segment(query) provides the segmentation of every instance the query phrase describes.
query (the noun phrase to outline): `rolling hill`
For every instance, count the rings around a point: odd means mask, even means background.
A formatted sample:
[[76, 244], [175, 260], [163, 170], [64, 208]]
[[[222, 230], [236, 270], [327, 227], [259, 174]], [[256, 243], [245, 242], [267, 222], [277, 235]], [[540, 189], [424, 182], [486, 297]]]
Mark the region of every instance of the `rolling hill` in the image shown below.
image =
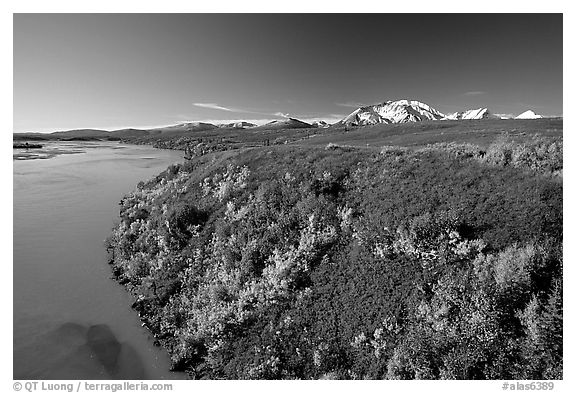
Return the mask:
[[254, 129], [261, 130], [265, 129], [270, 130], [288, 129], [309, 128], [313, 128], [314, 126], [310, 124], [294, 118], [289, 118], [281, 120], [276, 120], [260, 126], [254, 127]]

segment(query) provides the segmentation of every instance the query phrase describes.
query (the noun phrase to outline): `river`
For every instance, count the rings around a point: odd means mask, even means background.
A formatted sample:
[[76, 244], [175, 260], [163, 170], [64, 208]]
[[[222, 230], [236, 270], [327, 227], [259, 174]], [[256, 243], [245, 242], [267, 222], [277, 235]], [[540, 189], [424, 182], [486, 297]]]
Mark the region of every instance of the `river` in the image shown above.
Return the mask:
[[135, 188], [138, 182], [156, 175], [170, 165], [182, 161], [182, 152], [156, 149], [146, 146], [125, 145], [114, 142], [48, 142], [42, 151], [52, 152], [46, 155], [14, 151], [13, 172], [13, 330], [14, 379], [182, 379], [184, 374], [169, 372], [170, 362], [166, 351], [153, 345], [153, 337], [141, 324], [135, 311], [131, 310], [132, 296], [112, 279], [104, 243], [118, 215], [120, 198]]

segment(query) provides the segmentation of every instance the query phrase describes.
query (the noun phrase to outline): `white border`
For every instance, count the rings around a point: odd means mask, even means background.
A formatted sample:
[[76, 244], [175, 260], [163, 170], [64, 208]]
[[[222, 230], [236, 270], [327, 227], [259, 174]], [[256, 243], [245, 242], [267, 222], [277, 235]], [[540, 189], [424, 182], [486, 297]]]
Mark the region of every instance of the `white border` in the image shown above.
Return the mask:
[[[207, 12], [257, 13], [268, 12], [309, 12], [313, 13], [336, 12], [340, 13], [361, 12], [376, 12], [387, 13], [416, 11], [421, 13], [484, 12], [513, 13], [519, 12], [540, 13], [564, 13], [564, 77], [563, 108], [572, 108], [572, 96], [576, 66], [574, 59], [575, 20], [569, 2], [549, 1], [531, 4], [526, 1], [507, 1], [487, 0], [476, 2], [436, 1], [413, 0], [405, 2], [390, 2], [370, 0], [359, 2], [316, 2], [301, 0], [287, 2], [243, 1], [221, 0], [199, 4], [192, 1], [165, 1], [158, 2], [101, 0], [92, 2], [53, 0], [49, 1], [11, 1], [3, 2], [1, 23], [3, 57], [2, 66], [3, 94], [1, 119], [3, 130], [2, 179], [12, 185], [12, 158], [8, 151], [12, 130], [12, 13], [25, 12], [54, 13], [58, 12], [109, 13], [156, 12], [160, 13]], [[322, 389], [359, 389], [370, 392], [396, 391], [491, 392], [502, 391], [500, 381], [292, 381], [194, 381], [173, 381], [175, 391], [226, 389], [236, 391], [264, 391], [291, 392], [295, 389], [313, 390]], [[564, 303], [565, 307], [564, 316], [564, 381], [556, 381], [554, 392], [574, 391], [575, 383], [574, 343], [573, 334], [575, 330], [572, 304], [575, 297], [573, 279], [575, 258], [572, 223], [576, 222], [572, 203], [574, 199], [574, 160], [571, 153], [574, 149], [574, 126], [573, 115], [565, 110], [565, 158], [564, 197], [565, 246]], [[3, 205], [6, 209], [2, 231], [2, 241], [4, 276], [1, 288], [2, 306], [6, 321], [2, 325], [2, 337], [9, 343], [2, 352], [2, 391], [12, 391], [12, 325], [11, 321], [12, 311], [12, 193], [5, 189], [3, 193]]]

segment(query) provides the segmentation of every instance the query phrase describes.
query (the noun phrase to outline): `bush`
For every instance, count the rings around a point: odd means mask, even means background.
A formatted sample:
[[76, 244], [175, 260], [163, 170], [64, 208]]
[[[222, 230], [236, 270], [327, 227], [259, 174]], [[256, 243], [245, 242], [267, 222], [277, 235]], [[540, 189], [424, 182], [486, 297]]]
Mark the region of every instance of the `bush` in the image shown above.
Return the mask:
[[562, 156], [563, 144], [561, 140], [548, 140], [544, 138], [536, 136], [532, 140], [527, 143], [514, 143], [508, 135], [504, 134], [494, 143], [489, 146], [485, 156], [480, 160], [492, 165], [507, 166], [529, 169], [538, 172], [556, 174], [563, 169], [563, 158]]
[[[184, 369], [194, 378], [256, 378], [533, 379], [562, 377], [562, 184], [549, 176], [535, 176], [517, 168], [514, 163], [531, 161], [515, 147], [494, 147], [485, 162], [480, 152], [469, 146], [448, 145], [415, 151], [393, 148], [377, 153], [359, 150], [294, 148], [287, 146], [251, 150], [221, 159], [202, 155], [145, 182], [123, 200], [119, 223], [108, 241], [114, 272], [136, 297], [135, 307], [146, 324], [169, 350], [176, 369]], [[497, 167], [494, 160], [505, 160], [506, 165]]]

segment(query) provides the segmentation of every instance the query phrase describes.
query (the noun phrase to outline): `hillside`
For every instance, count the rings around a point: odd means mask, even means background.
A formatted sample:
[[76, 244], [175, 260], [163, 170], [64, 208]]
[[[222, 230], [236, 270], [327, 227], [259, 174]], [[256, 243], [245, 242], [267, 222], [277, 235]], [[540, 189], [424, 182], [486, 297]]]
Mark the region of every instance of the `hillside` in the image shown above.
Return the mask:
[[143, 183], [121, 201], [120, 221], [107, 241], [114, 276], [135, 296], [134, 306], [144, 323], [171, 355], [174, 369], [187, 371], [191, 378], [264, 379], [562, 379], [562, 169], [562, 120], [539, 119], [423, 122], [350, 128], [267, 130], [240, 130], [212, 142], [187, 139], [163, 140], [174, 147], [190, 149], [190, 159]]
[[293, 144], [305, 146], [325, 146], [330, 143], [375, 148], [390, 145], [412, 147], [426, 146], [428, 144], [442, 142], [469, 142], [482, 146], [486, 146], [498, 138], [502, 133], [506, 133], [518, 141], [529, 140], [537, 134], [545, 138], [561, 138], [563, 130], [563, 119], [508, 120], [488, 119], [483, 120], [449, 121], [424, 121], [415, 123], [387, 124], [346, 128], [342, 125], [336, 125], [326, 128], [308, 128], [270, 129], [262, 127], [242, 129], [214, 129], [175, 136], [160, 134], [128, 139], [127, 142], [153, 144], [158, 147], [184, 150], [200, 144], [222, 145], [219, 149], [235, 149], [246, 147], [286, 144]]
[[124, 129], [112, 131], [109, 133], [113, 136], [119, 138], [135, 138], [147, 136], [150, 133], [146, 130], [129, 128], [128, 129]]
[[483, 146], [488, 145], [503, 133], [511, 134], [518, 140], [525, 140], [537, 135], [554, 138], [561, 138], [563, 131], [563, 119], [553, 119], [518, 120], [510, 119], [484, 119], [460, 121], [454, 120], [432, 121], [424, 121], [415, 123], [393, 124], [382, 124], [360, 127], [352, 127], [347, 130], [342, 127], [333, 126], [328, 133], [323, 133], [312, 139], [307, 140], [305, 144], [322, 145], [330, 143], [350, 144], [356, 146], [371, 146], [376, 147], [388, 145], [409, 146], [424, 146], [431, 143], [444, 142], [468, 142]]
[[255, 127], [255, 129], [270, 130], [294, 129], [301, 128], [313, 128], [313, 125], [293, 118], [290, 118], [282, 120], [277, 120], [264, 124], [265, 125]]
[[198, 122], [193, 122], [189, 123], [183, 123], [172, 126], [163, 127], [159, 128], [154, 128], [147, 131], [151, 135], [160, 133], [163, 134], [172, 134], [189, 133], [203, 131], [212, 130], [218, 128], [216, 125], [208, 123]]
[[94, 129], [76, 129], [78, 130], [62, 131], [57, 132], [50, 134], [57, 138], [65, 139], [80, 138], [97, 138], [106, 137], [110, 134], [107, 131]]

